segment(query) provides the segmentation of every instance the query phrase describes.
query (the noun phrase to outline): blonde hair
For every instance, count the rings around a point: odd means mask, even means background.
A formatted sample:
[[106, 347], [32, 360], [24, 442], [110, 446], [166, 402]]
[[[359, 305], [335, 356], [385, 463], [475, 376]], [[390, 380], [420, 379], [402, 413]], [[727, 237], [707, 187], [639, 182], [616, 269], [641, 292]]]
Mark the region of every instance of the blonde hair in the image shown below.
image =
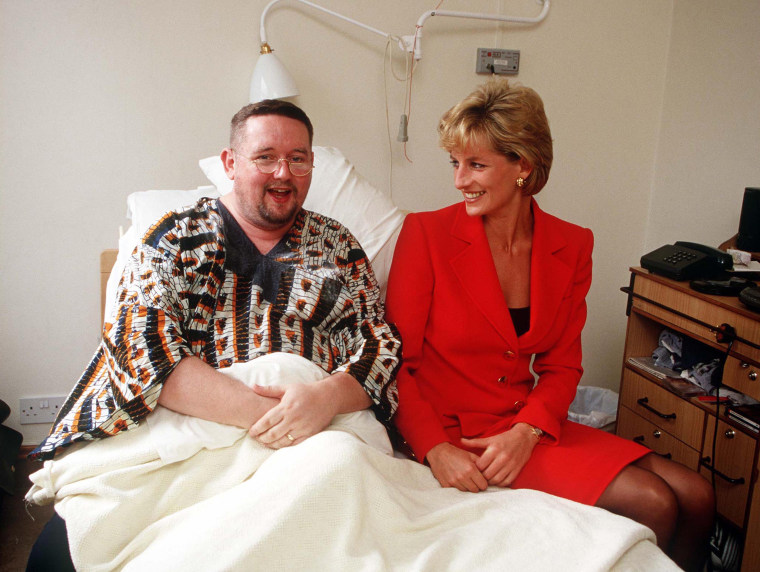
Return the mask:
[[462, 101], [442, 115], [438, 128], [440, 146], [447, 151], [462, 149], [470, 144], [486, 143], [495, 151], [504, 155], [510, 161], [524, 160], [533, 168], [522, 188], [524, 194], [533, 195], [539, 192], [547, 182], [553, 158], [552, 138], [541, 98], [533, 89], [519, 85], [510, 85], [507, 79], [493, 79], [481, 85]]

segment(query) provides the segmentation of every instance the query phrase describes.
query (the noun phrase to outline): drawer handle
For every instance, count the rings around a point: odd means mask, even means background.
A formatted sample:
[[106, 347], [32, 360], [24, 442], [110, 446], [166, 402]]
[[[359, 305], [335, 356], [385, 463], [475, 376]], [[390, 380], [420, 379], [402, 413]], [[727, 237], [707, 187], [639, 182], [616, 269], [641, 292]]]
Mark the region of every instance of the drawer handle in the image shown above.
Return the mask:
[[727, 439], [732, 439], [735, 437], [736, 433], [734, 429], [727, 429], [724, 434]]
[[648, 397], [644, 397], [637, 400], [637, 403], [641, 406], [653, 413], [664, 419], [676, 419], [676, 413], [665, 414], [658, 411], [654, 408], [648, 404]]
[[710, 464], [711, 458], [708, 456], [701, 459], [700, 464], [706, 468], [711, 472], [731, 484], [737, 485], [741, 485], [745, 483], [745, 479], [743, 477], [737, 478], [733, 478], [729, 477], [716, 469]]
[[[640, 435], [633, 438], [632, 440], [637, 443], [646, 446], [644, 445], [645, 437], [644, 435]], [[671, 453], [659, 453], [655, 451], [651, 451], [654, 453], [664, 458], [669, 459], [673, 458]], [[654, 433], [656, 438], [659, 438], [660, 432], [656, 430]]]

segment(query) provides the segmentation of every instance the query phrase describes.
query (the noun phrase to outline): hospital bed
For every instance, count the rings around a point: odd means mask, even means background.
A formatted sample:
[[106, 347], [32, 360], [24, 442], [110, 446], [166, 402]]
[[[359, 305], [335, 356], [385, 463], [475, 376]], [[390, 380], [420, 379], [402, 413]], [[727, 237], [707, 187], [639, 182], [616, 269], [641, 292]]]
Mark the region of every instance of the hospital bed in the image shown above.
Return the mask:
[[[477, 495], [440, 487], [428, 468], [393, 451], [381, 426], [368, 411], [336, 422], [328, 430], [293, 447], [274, 452], [259, 445], [240, 430], [218, 446], [200, 446], [167, 460], [154, 452], [167, 439], [158, 410], [148, 417], [159, 419], [112, 438], [72, 447], [33, 476], [34, 485], [27, 498], [40, 504], [53, 502], [67, 521], [75, 563], [89, 570], [187, 569], [192, 570], [401, 570], [405, 571], [488, 570], [632, 570], [663, 571], [679, 569], [656, 547], [651, 530], [625, 518], [536, 491], [491, 488]], [[315, 171], [305, 207], [341, 221], [355, 234], [371, 261], [380, 283], [384, 288], [404, 213], [362, 177], [338, 149], [315, 146]], [[124, 263], [142, 234], [165, 212], [193, 204], [199, 197], [219, 197], [232, 189], [218, 156], [200, 160], [199, 165], [211, 184], [190, 190], [136, 191], [128, 198], [129, 229], [120, 237], [118, 250], [105, 251], [101, 258], [101, 283], [105, 318], [112, 312], [115, 292]], [[271, 363], [242, 373], [258, 383], [276, 382], [278, 369], [288, 364]]]

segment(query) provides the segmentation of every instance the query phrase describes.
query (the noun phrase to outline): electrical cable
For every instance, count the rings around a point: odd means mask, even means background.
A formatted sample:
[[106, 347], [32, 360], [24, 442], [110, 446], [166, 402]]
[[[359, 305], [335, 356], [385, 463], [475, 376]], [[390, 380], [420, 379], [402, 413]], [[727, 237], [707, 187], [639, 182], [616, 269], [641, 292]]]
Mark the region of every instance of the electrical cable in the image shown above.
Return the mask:
[[715, 505], [714, 510], [717, 515], [717, 485], [716, 481], [717, 451], [717, 444], [718, 424], [720, 417], [720, 389], [723, 384], [722, 379], [725, 364], [730, 354], [737, 336], [735, 328], [725, 322], [719, 326], [716, 333], [716, 340], [720, 343], [727, 342], [727, 346], [722, 361], [720, 372], [720, 378], [716, 386], [715, 413], [715, 425], [712, 438], [711, 462], [713, 470], [711, 472], [711, 484], [715, 493], [714, 498]]
[[[732, 349], [737, 336], [735, 329], [727, 323], [719, 325], [716, 335], [717, 342], [727, 342], [727, 346], [724, 354], [720, 371], [721, 375], [716, 386], [715, 401], [715, 423], [711, 446], [711, 483], [714, 493], [714, 514], [718, 515], [717, 466], [717, 439], [721, 400], [719, 395], [722, 384], [723, 369]], [[727, 530], [721, 530], [722, 534], [716, 547], [718, 551], [717, 555], [720, 561], [722, 570], [739, 570], [736, 566], [738, 559], [737, 551], [738, 547], [732, 540]], [[715, 526], [720, 526], [716, 519]], [[715, 529], [712, 534], [717, 534]]]
[[389, 195], [393, 202], [393, 152], [390, 127], [387, 78], [387, 64], [389, 61], [391, 72], [394, 76], [391, 44], [392, 40], [389, 36], [387, 39], [385, 52], [387, 57], [383, 58], [383, 73], [384, 95], [385, 105], [386, 127], [389, 156], [389, 171], [388, 175]]
[[[416, 61], [412, 59], [412, 66], [411, 71], [409, 71], [407, 80], [408, 82], [407, 93], [404, 111], [407, 117], [407, 129], [411, 118], [412, 86], [413, 77], [416, 66]], [[415, 28], [415, 32], [411, 50], [411, 54], [415, 54], [418, 37], [422, 26], [418, 25]], [[403, 148], [404, 152], [404, 156], [409, 163], [414, 163], [409, 157], [406, 142], [404, 142]], [[433, 10], [438, 10], [445, 0], [440, 0]]]
[[[411, 105], [412, 87], [414, 72], [417, 64], [413, 61], [411, 69], [408, 75], [407, 84], [407, 95], [405, 105], [405, 110], [407, 118], [407, 129], [411, 116]], [[412, 53], [415, 52], [419, 31], [422, 27], [417, 26], [415, 32], [414, 39], [412, 45]], [[408, 156], [407, 144], [405, 141], [403, 145], [404, 156], [409, 163], [414, 163]]]
[[[389, 175], [388, 173], [389, 194], [392, 201], [393, 197], [393, 150], [388, 89], [388, 69], [390, 69], [391, 76], [400, 83], [406, 82], [409, 76], [410, 62], [413, 54], [408, 52], [403, 47], [403, 40], [395, 36], [389, 35], [386, 42], [385, 55], [383, 59], [383, 74], [384, 94], [386, 121], [386, 130], [389, 153]], [[404, 62], [405, 68], [403, 77], [398, 76], [393, 65], [393, 53], [392, 46], [395, 42], [402, 50], [404, 54]]]
[[[392, 61], [392, 54], [389, 53], [389, 61], [391, 61], [391, 65], [390, 67], [393, 78], [400, 83], [406, 81], [409, 71], [409, 59], [413, 56], [405, 50], [403, 50], [406, 56], [405, 59], [405, 71], [403, 76], [398, 76], [393, 68]], [[403, 45], [403, 40], [398, 39], [399, 46]]]

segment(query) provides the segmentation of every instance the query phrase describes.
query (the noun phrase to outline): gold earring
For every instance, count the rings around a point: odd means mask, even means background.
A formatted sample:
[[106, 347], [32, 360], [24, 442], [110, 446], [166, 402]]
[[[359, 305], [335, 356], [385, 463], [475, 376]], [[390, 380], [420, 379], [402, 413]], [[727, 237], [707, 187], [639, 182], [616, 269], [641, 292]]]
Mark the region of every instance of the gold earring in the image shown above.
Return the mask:
[[516, 185], [518, 188], [522, 188], [524, 185], [525, 181], [522, 177], [518, 177], [516, 180]]

